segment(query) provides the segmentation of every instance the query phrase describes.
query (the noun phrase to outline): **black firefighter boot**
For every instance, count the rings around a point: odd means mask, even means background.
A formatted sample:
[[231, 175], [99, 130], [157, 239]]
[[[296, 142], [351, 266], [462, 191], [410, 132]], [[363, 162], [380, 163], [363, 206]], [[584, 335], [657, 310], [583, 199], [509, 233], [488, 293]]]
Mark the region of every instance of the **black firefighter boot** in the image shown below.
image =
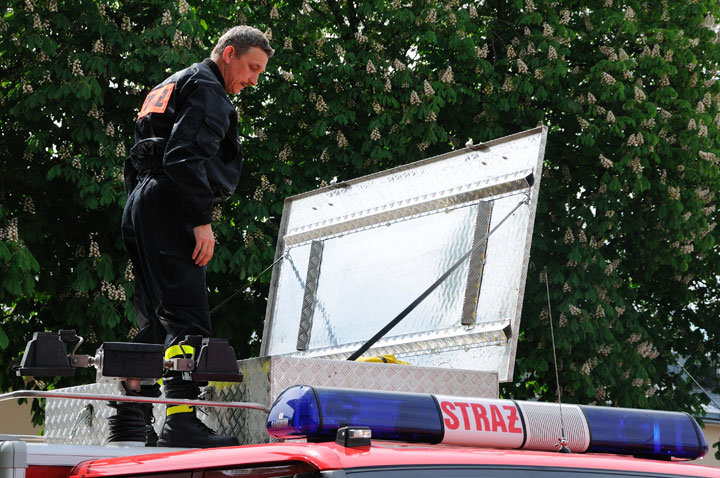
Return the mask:
[[[161, 447], [208, 448], [232, 446], [239, 445], [238, 440], [234, 437], [219, 435], [203, 423], [196, 415], [195, 407], [184, 405], [168, 405], [166, 418], [157, 443]], [[201, 382], [187, 381], [175, 376], [164, 378], [165, 398], [175, 398], [196, 400], [199, 396]]]
[[[152, 426], [153, 418], [152, 403], [122, 402], [108, 402], [108, 406], [115, 409], [117, 413], [109, 418], [109, 431], [108, 444], [118, 446], [156, 446], [157, 436]], [[160, 393], [159, 385], [142, 386], [140, 392], [134, 391], [127, 388], [126, 384], [122, 382], [122, 388], [126, 396], [159, 397]]]

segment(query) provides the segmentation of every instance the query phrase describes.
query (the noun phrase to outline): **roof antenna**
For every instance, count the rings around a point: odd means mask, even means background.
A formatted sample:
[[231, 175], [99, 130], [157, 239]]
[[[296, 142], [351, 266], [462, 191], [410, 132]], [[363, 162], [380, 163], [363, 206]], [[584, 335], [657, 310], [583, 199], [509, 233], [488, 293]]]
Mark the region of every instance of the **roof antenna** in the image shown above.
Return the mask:
[[554, 334], [553, 321], [550, 302], [549, 283], [549, 279], [547, 269], [547, 265], [544, 268], [544, 273], [548, 305], [548, 309], [550, 324], [552, 343], [553, 354], [557, 388], [557, 397], [559, 405], [561, 426], [561, 435], [558, 439], [558, 441], [555, 445], [559, 447], [558, 452], [563, 453], [571, 453], [571, 450], [567, 447], [568, 443], [565, 432], [562, 410], [561, 392], [559, 380]]
[[720, 409], [720, 406], [713, 398], [702, 386], [688, 370], [678, 361], [678, 364], [682, 370], [686, 373], [703, 393], [708, 397], [710, 401], [716, 408]]

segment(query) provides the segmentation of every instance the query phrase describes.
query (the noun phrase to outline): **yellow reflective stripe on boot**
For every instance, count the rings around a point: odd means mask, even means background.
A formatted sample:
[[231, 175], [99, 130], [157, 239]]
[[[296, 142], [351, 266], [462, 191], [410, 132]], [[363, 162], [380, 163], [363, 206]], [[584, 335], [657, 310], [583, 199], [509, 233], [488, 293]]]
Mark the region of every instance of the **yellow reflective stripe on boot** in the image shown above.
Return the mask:
[[185, 413], [194, 412], [194, 408], [193, 406], [183, 405], [177, 405], [175, 406], [168, 406], [166, 411], [166, 415], [169, 416], [179, 413]]
[[181, 357], [191, 357], [194, 353], [194, 347], [187, 345], [174, 345], [165, 350], [165, 360]]

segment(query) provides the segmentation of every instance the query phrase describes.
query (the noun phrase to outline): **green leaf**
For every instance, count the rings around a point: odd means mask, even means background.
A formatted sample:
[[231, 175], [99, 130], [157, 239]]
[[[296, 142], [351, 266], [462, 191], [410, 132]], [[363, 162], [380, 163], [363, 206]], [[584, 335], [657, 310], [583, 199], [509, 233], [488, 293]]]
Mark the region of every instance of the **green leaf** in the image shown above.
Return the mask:
[[23, 292], [20, 284], [21, 280], [19, 276], [16, 272], [11, 269], [4, 278], [2, 282], [6, 290], [12, 295], [17, 296], [21, 296]]
[[112, 265], [112, 258], [108, 254], [104, 253], [97, 259], [96, 266], [96, 270], [99, 278], [106, 281], [111, 282], [114, 278], [113, 270]]
[[8, 348], [9, 343], [9, 339], [2, 326], [0, 326], [0, 349], [4, 350]]
[[47, 175], [47, 180], [51, 180], [60, 175], [62, 170], [61, 166], [56, 164], [49, 169]]

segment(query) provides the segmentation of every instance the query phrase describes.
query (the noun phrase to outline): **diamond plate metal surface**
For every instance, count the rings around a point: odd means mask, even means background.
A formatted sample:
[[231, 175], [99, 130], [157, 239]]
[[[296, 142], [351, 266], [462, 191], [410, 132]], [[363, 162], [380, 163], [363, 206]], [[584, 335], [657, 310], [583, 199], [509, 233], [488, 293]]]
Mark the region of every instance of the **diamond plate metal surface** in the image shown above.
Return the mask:
[[344, 222], [343, 218], [364, 216], [364, 211], [396, 209], [406, 200], [407, 205], [423, 203], [441, 197], [450, 197], [463, 192], [477, 190], [523, 178], [537, 166], [533, 161], [528, 161], [528, 153], [534, 154], [533, 146], [527, 139], [539, 135], [540, 128], [488, 142], [483, 145], [467, 148], [349, 181], [333, 185], [323, 189], [289, 198], [297, 208], [289, 219], [286, 234], [294, 234], [307, 229], [313, 229], [336, 222]]
[[[402, 360], [414, 357], [414, 363], [419, 361], [424, 364], [427, 355], [435, 355], [440, 353], [461, 350], [468, 351], [473, 348], [495, 345], [500, 346], [506, 345], [509, 338], [505, 333], [509, 328], [511, 320], [507, 319], [496, 323], [485, 323], [472, 326], [459, 326], [446, 329], [396, 336], [387, 337], [380, 339], [370, 352], [366, 352], [364, 356], [391, 354]], [[335, 347], [319, 348], [292, 355], [308, 358], [322, 358], [336, 360], [345, 360], [362, 345], [362, 341]]]
[[481, 287], [482, 279], [482, 272], [484, 268], [486, 258], [487, 242], [485, 235], [489, 232], [490, 217], [492, 210], [492, 203], [488, 202], [482, 202], [478, 206], [474, 238], [473, 243], [473, 248], [479, 241], [484, 239], [482, 246], [475, 250], [471, 256], [469, 262], [468, 276], [463, 303], [463, 309], [461, 321], [462, 325], [473, 325], [476, 321], [478, 298]]
[[[285, 245], [292, 245], [320, 238], [328, 238], [352, 231], [358, 231], [398, 221], [421, 216], [426, 214], [445, 210], [489, 197], [499, 197], [528, 188], [525, 177], [532, 173], [531, 169], [507, 176], [493, 179], [506, 181], [498, 184], [487, 185], [483, 186], [479, 183], [467, 185], [448, 191], [442, 191], [424, 196], [386, 205], [381, 208], [375, 207], [318, 223], [301, 227], [285, 235], [284, 239]], [[478, 187], [478, 189], [466, 191], [472, 187]], [[379, 213], [377, 209], [385, 209]]]
[[[496, 373], [471, 370], [453, 370], [392, 364], [357, 362], [289, 357], [262, 357], [238, 361], [239, 370], [252, 380], [226, 387], [206, 387], [206, 393], [209, 400], [248, 401], [270, 404], [275, 401], [281, 392], [293, 385], [302, 385], [435, 394], [498, 398], [498, 382]], [[207, 409], [206, 423], [221, 433], [237, 436], [243, 444], [268, 442], [272, 440], [265, 430], [265, 415], [253, 410], [231, 409], [215, 409]]]
[[[238, 368], [245, 378], [242, 383], [232, 383], [212, 384], [204, 389], [203, 396], [209, 400], [254, 402], [268, 405], [272, 403], [271, 397], [270, 376], [272, 367], [270, 358], [266, 357], [238, 360]], [[266, 414], [256, 410], [211, 408], [199, 407], [200, 412], [199, 416], [203, 416], [206, 424], [221, 434], [231, 436], [236, 436], [241, 444], [264, 443], [271, 441], [270, 436], [265, 429]]]
[[307, 269], [307, 275], [304, 292], [297, 344], [296, 348], [300, 351], [307, 350], [309, 344], [315, 308], [317, 287], [318, 285], [323, 249], [323, 242], [319, 241], [312, 241], [309, 262]]
[[[109, 431], [107, 419], [114, 414], [114, 410], [107, 406], [107, 402], [48, 398], [45, 407], [45, 437], [47, 443], [86, 445], [102, 445], [106, 443]], [[65, 391], [80, 393], [96, 393], [121, 397], [118, 383], [96, 383], [87, 385], [66, 388]], [[153, 411], [155, 421], [153, 426], [158, 433], [164, 418], [165, 406], [154, 406]]]
[[[483, 254], [465, 262], [385, 337], [406, 338], [431, 331], [452, 329], [460, 324], [494, 324], [499, 327], [479, 333], [466, 331], [473, 343], [432, 348], [408, 343], [412, 351], [395, 347], [395, 353], [413, 355], [415, 365], [497, 371], [500, 381], [511, 381], [527, 266], [547, 129], [543, 127], [290, 198], [285, 203], [275, 258], [286, 257], [273, 268], [261, 353], [270, 356], [289, 355], [306, 356], [320, 350], [327, 357], [341, 357], [348, 344], [363, 343], [399, 313], [477, 242], [479, 208], [492, 205], [492, 218], [478, 229], [493, 228], [521, 202], [528, 204], [515, 211], [485, 243], [486, 256], [480, 282], [476, 274]], [[322, 241], [324, 247], [307, 350], [297, 351], [303, 300], [308, 280], [310, 241]], [[385, 346], [379, 343], [368, 352], [375, 355]]]

